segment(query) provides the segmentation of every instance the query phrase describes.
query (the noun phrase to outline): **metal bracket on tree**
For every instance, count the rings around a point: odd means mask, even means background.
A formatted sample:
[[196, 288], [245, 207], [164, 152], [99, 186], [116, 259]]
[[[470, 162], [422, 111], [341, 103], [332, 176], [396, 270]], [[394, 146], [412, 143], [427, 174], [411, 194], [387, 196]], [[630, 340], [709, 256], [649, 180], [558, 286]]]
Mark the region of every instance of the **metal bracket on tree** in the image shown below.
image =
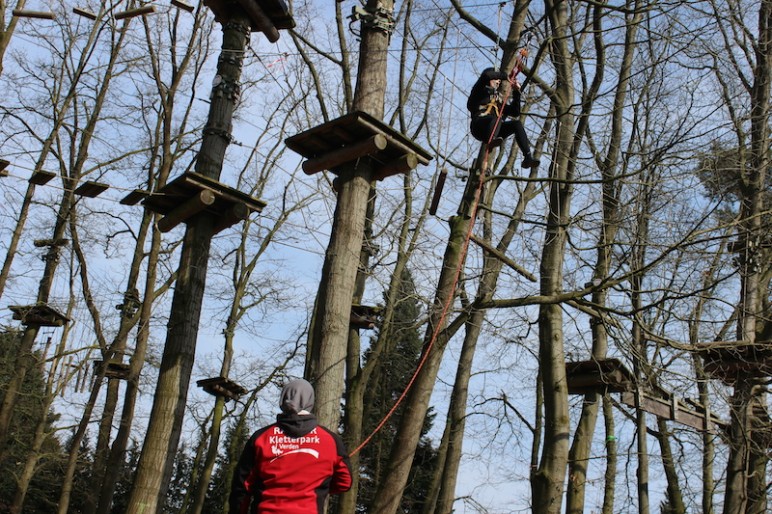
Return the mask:
[[393, 32], [395, 24], [391, 10], [379, 6], [373, 9], [364, 8], [357, 6], [352, 6], [352, 14], [348, 17], [351, 21], [350, 25], [357, 21], [361, 21], [363, 27], [384, 31], [390, 35]]

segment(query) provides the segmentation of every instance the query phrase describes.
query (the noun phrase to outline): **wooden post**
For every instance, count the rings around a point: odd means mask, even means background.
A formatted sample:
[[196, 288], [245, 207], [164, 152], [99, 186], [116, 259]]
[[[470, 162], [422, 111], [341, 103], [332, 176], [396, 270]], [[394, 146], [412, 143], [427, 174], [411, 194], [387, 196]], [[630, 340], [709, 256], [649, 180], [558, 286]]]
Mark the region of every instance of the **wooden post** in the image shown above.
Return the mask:
[[74, 14], [93, 20], [97, 20], [97, 15], [94, 13], [90, 11], [81, 8], [75, 7], [72, 10]]
[[436, 215], [439, 203], [444, 187], [445, 182], [447, 175], [447, 170], [444, 166], [441, 170], [436, 183], [433, 196], [430, 207], [429, 212], [432, 216]]
[[171, 0], [171, 4], [179, 8], [192, 13], [194, 10], [194, 6], [184, 2], [180, 0]]
[[161, 232], [167, 232], [182, 222], [201, 212], [209, 206], [213, 204], [215, 200], [215, 196], [213, 192], [209, 190], [201, 190], [198, 194], [189, 199], [168, 214], [158, 222], [158, 226]]
[[238, 0], [238, 2], [255, 24], [257, 29], [265, 34], [266, 38], [271, 42], [276, 42], [279, 38], [279, 33], [273, 22], [264, 12], [257, 2], [248, 0]]
[[413, 153], [409, 153], [374, 170], [373, 174], [373, 178], [379, 180], [395, 174], [405, 173], [415, 168], [418, 164], [418, 157]]
[[344, 147], [317, 158], [305, 161], [302, 166], [304, 173], [311, 175], [320, 171], [328, 169], [333, 169], [345, 163], [351, 162], [359, 158], [373, 153], [378, 150], [382, 150], [386, 148], [387, 144], [387, 139], [385, 135], [381, 134], [377, 134], [359, 143]]

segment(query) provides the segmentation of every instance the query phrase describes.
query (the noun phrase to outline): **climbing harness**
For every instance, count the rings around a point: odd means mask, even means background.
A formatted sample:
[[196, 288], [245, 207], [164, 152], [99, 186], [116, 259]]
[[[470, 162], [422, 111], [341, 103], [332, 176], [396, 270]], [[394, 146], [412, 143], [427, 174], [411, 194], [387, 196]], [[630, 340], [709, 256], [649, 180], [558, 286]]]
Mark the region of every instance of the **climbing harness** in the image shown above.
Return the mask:
[[480, 116], [487, 116], [493, 114], [500, 118], [501, 114], [498, 102], [498, 94], [493, 98], [492, 98], [490, 102], [484, 106], [484, 110], [481, 112]]

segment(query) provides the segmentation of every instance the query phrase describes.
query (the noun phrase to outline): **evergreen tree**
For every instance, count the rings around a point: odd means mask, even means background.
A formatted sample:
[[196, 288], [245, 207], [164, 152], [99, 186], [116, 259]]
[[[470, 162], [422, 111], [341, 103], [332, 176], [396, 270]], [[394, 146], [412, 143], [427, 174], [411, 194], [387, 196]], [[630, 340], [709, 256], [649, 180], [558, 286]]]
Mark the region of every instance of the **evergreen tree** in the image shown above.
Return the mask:
[[[250, 435], [244, 425], [236, 421], [227, 425], [222, 446], [224, 450], [217, 458], [215, 470], [213, 471], [203, 508], [203, 512], [224, 512], [223, 508], [227, 503], [230, 492], [231, 483], [229, 470], [235, 466]], [[228, 448], [233, 448], [233, 454], [229, 454]]]
[[[377, 368], [373, 373], [365, 403], [365, 433], [371, 433], [393, 407], [403, 392], [416, 368], [420, 358], [422, 342], [418, 329], [421, 309], [417, 299], [413, 278], [408, 270], [403, 274], [391, 329], [388, 333], [381, 333], [378, 337], [386, 337], [385, 351]], [[388, 421], [361, 451], [360, 485], [357, 512], [367, 512], [388, 460], [391, 445], [404, 409], [399, 406]], [[404, 513], [420, 513], [435, 469], [437, 452], [426, 435], [431, 428], [435, 414], [430, 410], [424, 423], [421, 438], [403, 497], [400, 511]], [[366, 352], [365, 359], [370, 357]]]
[[139, 458], [140, 451], [135, 441], [133, 440], [126, 453], [126, 459], [123, 464], [118, 480], [115, 487], [111, 511], [112, 514], [120, 514], [127, 511], [129, 497]]
[[[25, 498], [24, 509], [25, 514], [48, 513], [54, 511], [58, 498], [61, 481], [62, 464], [65, 457], [59, 440], [53, 436], [53, 426], [58, 417], [53, 412], [43, 413], [42, 404], [45, 399], [45, 378], [41, 367], [33, 366], [26, 375], [20, 391], [19, 398], [14, 408], [9, 431], [8, 443], [4, 448], [0, 448], [0, 512], [7, 511], [13, 500], [17, 486], [16, 479], [25, 463], [33, 445], [34, 429], [45, 416], [47, 438], [43, 444], [35, 475], [29, 487]], [[12, 374], [21, 337], [21, 333], [17, 331], [0, 332], [0, 402], [2, 401], [7, 384]]]

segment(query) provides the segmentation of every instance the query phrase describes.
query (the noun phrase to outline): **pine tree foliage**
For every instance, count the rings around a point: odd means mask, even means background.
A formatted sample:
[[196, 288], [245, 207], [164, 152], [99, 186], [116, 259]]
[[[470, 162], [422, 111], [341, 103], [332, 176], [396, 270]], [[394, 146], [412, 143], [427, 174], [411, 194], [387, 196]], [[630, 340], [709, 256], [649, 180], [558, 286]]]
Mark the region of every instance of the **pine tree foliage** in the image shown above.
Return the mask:
[[[394, 406], [407, 385], [419, 362], [422, 344], [422, 340], [418, 329], [421, 310], [416, 294], [414, 281], [409, 271], [405, 271], [401, 283], [391, 332], [378, 334], [378, 337], [387, 337], [386, 350], [373, 374], [367, 395], [365, 418], [365, 433], [371, 433]], [[403, 409], [399, 407], [361, 452], [361, 481], [359, 496], [358, 512], [367, 512], [377, 485], [382, 475], [393, 439], [398, 427]], [[422, 436], [408, 481], [408, 485], [402, 500], [401, 513], [420, 513], [431, 482], [431, 477], [436, 467], [436, 450], [426, 435], [432, 427], [435, 415], [430, 411], [425, 421]], [[371, 354], [365, 353], [365, 360]]]
[[[45, 394], [45, 384], [43, 372], [39, 366], [35, 366], [26, 375], [11, 421], [9, 443], [5, 448], [0, 449], [0, 512], [6, 511], [13, 500], [17, 485], [15, 480], [24, 464], [33, 442], [34, 431], [29, 428], [37, 426], [42, 415], [40, 407]], [[60, 474], [64, 456], [60, 441], [54, 435], [49, 435], [45, 441], [41, 450], [42, 455], [37, 465], [37, 470], [26, 496], [24, 512], [32, 514], [52, 512], [56, 503], [60, 486]], [[9, 331], [0, 333], [0, 402], [4, 394], [5, 387], [16, 361], [16, 355], [21, 336], [20, 332]], [[46, 422], [48, 428], [45, 433], [52, 434], [58, 416], [49, 411]]]

